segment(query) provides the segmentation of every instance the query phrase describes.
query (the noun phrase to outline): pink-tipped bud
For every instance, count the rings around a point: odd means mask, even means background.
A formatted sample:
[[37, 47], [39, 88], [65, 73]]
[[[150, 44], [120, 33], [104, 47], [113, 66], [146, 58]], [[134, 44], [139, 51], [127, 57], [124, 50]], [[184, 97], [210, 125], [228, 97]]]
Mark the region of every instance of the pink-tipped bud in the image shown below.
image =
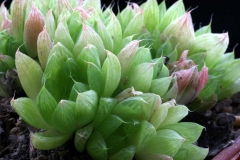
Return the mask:
[[1, 30], [7, 30], [8, 28], [8, 33], [11, 34], [12, 34], [12, 21], [8, 19], [7, 15], [7, 11], [5, 8], [2, 12], [2, 16], [3, 18], [1, 26]]
[[45, 68], [47, 63], [48, 57], [52, 48], [52, 44], [51, 39], [45, 27], [44, 27], [43, 31], [39, 34], [37, 42], [38, 57], [41, 64], [41, 66], [44, 70]]
[[172, 72], [181, 70], [186, 69], [187, 69], [191, 68], [195, 66], [194, 62], [192, 60], [188, 60], [187, 58], [188, 52], [188, 50], [186, 50], [182, 52], [181, 56], [180, 56], [178, 61], [172, 63], [170, 67], [170, 71]]
[[168, 25], [164, 31], [164, 34], [168, 37], [174, 36], [178, 40], [172, 45], [178, 45], [177, 48], [178, 53], [182, 53], [185, 50], [189, 50], [193, 47], [195, 40], [195, 35], [191, 16], [189, 11], [182, 16], [173, 21]]
[[88, 12], [88, 11], [81, 7], [78, 7], [77, 9], [80, 13], [82, 21], [85, 21], [89, 19], [90, 15]]
[[196, 68], [195, 67], [191, 67], [193, 68], [177, 71], [172, 74], [172, 75], [177, 77], [178, 89], [178, 91], [177, 102], [180, 98], [184, 93], [187, 87], [191, 81], [191, 79], [193, 75], [196, 70]]
[[29, 15], [27, 19], [26, 20], [24, 31], [25, 46], [30, 57], [36, 57], [37, 55], [37, 39], [39, 34], [43, 29], [45, 23], [44, 18], [44, 17], [37, 7], [34, 5], [33, 5]]
[[178, 88], [177, 103], [182, 104], [187, 104], [194, 100], [205, 86], [208, 80], [208, 68], [204, 66], [202, 70], [203, 71], [198, 72], [196, 67], [191, 67], [193, 68], [178, 71], [172, 74], [175, 75], [177, 78]]
[[197, 88], [195, 93], [195, 97], [197, 97], [201, 90], [205, 87], [208, 80], [208, 69], [205, 65], [199, 73], [199, 78]]

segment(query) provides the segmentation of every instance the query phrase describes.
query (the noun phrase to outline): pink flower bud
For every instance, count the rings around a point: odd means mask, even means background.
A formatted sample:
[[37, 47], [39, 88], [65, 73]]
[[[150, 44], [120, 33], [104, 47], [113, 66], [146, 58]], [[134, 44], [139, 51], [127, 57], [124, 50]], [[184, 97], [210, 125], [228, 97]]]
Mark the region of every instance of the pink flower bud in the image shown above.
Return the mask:
[[172, 74], [172, 75], [177, 77], [178, 89], [178, 91], [177, 102], [184, 93], [187, 87], [191, 81], [193, 75], [196, 69], [195, 67], [191, 67], [193, 68], [177, 71]]
[[203, 71], [198, 72], [197, 67], [195, 66], [188, 69], [180, 70], [173, 73], [173, 75], [177, 77], [178, 88], [177, 103], [182, 104], [187, 104], [194, 100], [205, 86], [208, 80], [208, 68], [204, 66], [202, 70]]
[[197, 88], [195, 93], [195, 97], [197, 97], [200, 92], [205, 86], [208, 80], [208, 69], [205, 65], [199, 73], [199, 78]]
[[84, 21], [88, 20], [90, 16], [90, 13], [89, 15], [88, 11], [81, 7], [77, 7], [76, 10], [78, 10], [80, 12], [81, 18], [82, 20], [80, 21]]
[[42, 14], [35, 5], [33, 5], [29, 15], [27, 19], [26, 20], [24, 31], [25, 46], [30, 57], [36, 57], [37, 55], [37, 39], [39, 34], [43, 29], [45, 23], [44, 18], [44, 17]]
[[12, 21], [7, 18], [7, 11], [5, 8], [2, 12], [2, 13], [3, 20], [1, 26], [1, 30], [5, 30], [8, 29], [9, 34], [12, 34]]
[[183, 51], [178, 61], [172, 63], [170, 67], [170, 71], [172, 72], [181, 70], [185, 69], [189, 69], [195, 66], [194, 62], [192, 60], [188, 60], [187, 58], [188, 52], [188, 50], [184, 50], [186, 51]]

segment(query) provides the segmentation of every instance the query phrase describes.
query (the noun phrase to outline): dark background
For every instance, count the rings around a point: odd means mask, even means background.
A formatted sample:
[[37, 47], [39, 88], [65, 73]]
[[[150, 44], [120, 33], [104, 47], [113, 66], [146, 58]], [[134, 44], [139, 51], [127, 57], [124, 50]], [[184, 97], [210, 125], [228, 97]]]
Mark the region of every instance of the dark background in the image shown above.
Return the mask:
[[[240, 41], [240, 0], [183, 0], [186, 10], [190, 8], [194, 8], [199, 7], [196, 9], [191, 13], [195, 29], [195, 30], [199, 28], [200, 24], [201, 26], [208, 25], [211, 19], [211, 15], [213, 17], [212, 22], [212, 32], [214, 33], [218, 33], [229, 32], [230, 42], [227, 52], [229, 52], [233, 51], [235, 45], [236, 46]], [[140, 4], [146, 1], [147, 0], [130, 0], [132, 1], [124, 0], [102, 0], [102, 5], [104, 4], [107, 6], [112, 3], [114, 3], [115, 4], [113, 10], [114, 8], [115, 14], [117, 10], [117, 5], [119, 5], [120, 9], [123, 9], [127, 4], [127, 2], [134, 2]], [[236, 56], [240, 58], [240, 44], [235, 48], [235, 52]], [[175, 2], [177, 1], [175, 0], [165, 0], [167, 7], [168, 7]], [[8, 5], [12, 1], [10, 0], [6, 0], [6, 4]], [[159, 4], [162, 0], [158, 0]]]

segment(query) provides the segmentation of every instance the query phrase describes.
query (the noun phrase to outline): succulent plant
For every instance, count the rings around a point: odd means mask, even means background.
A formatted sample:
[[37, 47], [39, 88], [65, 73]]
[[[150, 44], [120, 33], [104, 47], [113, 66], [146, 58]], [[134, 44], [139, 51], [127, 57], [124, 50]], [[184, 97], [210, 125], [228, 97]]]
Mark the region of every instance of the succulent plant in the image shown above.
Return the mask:
[[[102, 11], [100, 0], [92, 0], [79, 1], [71, 0], [46, 1], [30, 0], [15, 0], [11, 6], [9, 15], [2, 4], [1, 9], [4, 16], [0, 19], [3, 27], [0, 36], [1, 41], [0, 50], [2, 54], [11, 57], [11, 63], [15, 60], [15, 64], [4, 70], [16, 67], [20, 82], [27, 96], [16, 99], [12, 98], [11, 104], [15, 110], [26, 123], [41, 130], [31, 134], [31, 140], [35, 148], [49, 150], [64, 144], [70, 137], [74, 137], [75, 146], [79, 152], [86, 150], [95, 159], [153, 159], [205, 159], [209, 149], [199, 147], [194, 144], [201, 134], [203, 127], [195, 123], [179, 121], [187, 115], [189, 110], [185, 105], [190, 103], [189, 108], [200, 111], [206, 109], [199, 100], [205, 101], [210, 100], [212, 105], [217, 101], [216, 96], [224, 98], [240, 90], [235, 87], [239, 82], [240, 75], [236, 74], [232, 78], [226, 77], [234, 73], [221, 70], [230, 65], [238, 66], [238, 60], [234, 59], [234, 53], [224, 54], [228, 43], [228, 34], [216, 34], [208, 33], [209, 29], [204, 28], [194, 33], [190, 12], [185, 13], [183, 2], [179, 0], [167, 10], [164, 1], [158, 5], [156, 0], [149, 0], [141, 6], [130, 4], [115, 16], [110, 7]], [[212, 54], [216, 54], [216, 61], [212, 62]], [[205, 37], [211, 45], [205, 45]], [[169, 63], [165, 60], [170, 57]], [[211, 97], [215, 98], [213, 103]]]

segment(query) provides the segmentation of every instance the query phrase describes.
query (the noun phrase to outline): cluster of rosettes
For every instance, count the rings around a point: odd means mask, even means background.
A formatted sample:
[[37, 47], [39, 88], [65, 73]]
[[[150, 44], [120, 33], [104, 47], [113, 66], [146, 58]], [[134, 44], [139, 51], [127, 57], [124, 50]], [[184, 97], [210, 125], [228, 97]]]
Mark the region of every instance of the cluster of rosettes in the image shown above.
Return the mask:
[[[239, 82], [240, 73], [234, 71], [240, 64], [234, 57], [234, 53], [224, 54], [228, 44], [228, 33], [218, 34], [210, 33], [210, 25], [202, 28], [194, 32], [190, 11], [186, 13], [182, 0], [178, 1], [167, 9], [164, 0], [159, 6], [156, 0], [149, 0], [140, 6], [136, 4], [130, 4], [122, 11], [115, 15], [109, 7], [102, 10], [100, 0], [68, 0], [51, 0], [47, 1], [33, 0], [14, 0], [10, 8], [11, 16], [3, 4], [0, 9], [1, 14], [0, 50], [2, 54], [0, 58], [0, 71], [5, 72], [16, 67], [20, 82], [28, 98], [19, 98], [11, 101], [11, 105], [25, 122], [32, 126], [42, 130], [40, 132], [31, 134], [31, 139], [35, 148], [46, 150], [53, 149], [65, 143], [70, 137], [75, 136], [75, 147], [81, 152], [85, 150], [95, 159], [118, 159], [130, 160], [134, 157], [138, 159], [169, 159], [173, 158], [177, 160], [190, 159], [204, 159], [209, 150], [194, 145], [201, 133], [203, 127], [191, 122], [178, 122], [188, 114], [188, 108], [184, 105], [188, 104], [192, 110], [201, 111], [211, 107], [220, 99], [230, 96], [239, 90]], [[8, 96], [6, 90], [1, 86], [1, 96]]]

